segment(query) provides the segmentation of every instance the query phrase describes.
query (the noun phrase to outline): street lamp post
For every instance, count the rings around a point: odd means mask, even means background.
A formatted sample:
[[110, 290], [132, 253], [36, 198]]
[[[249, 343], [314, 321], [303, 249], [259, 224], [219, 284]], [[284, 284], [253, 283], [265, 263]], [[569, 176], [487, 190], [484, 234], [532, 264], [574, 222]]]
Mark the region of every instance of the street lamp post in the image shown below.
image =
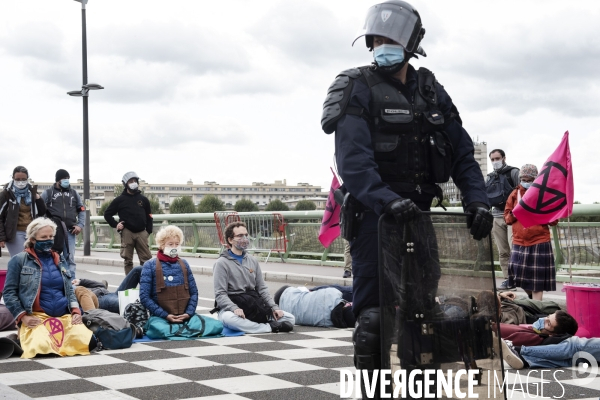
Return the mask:
[[82, 89], [77, 91], [70, 91], [66, 94], [83, 98], [83, 140], [84, 188], [85, 224], [83, 233], [84, 239], [84, 256], [91, 256], [90, 225], [90, 191], [89, 168], [89, 133], [88, 110], [88, 99], [90, 90], [96, 90], [105, 89], [101, 85], [93, 83], [88, 84], [87, 71], [87, 47], [86, 24], [86, 5], [89, 0], [74, 0], [81, 3], [82, 7], [82, 74], [83, 80]]

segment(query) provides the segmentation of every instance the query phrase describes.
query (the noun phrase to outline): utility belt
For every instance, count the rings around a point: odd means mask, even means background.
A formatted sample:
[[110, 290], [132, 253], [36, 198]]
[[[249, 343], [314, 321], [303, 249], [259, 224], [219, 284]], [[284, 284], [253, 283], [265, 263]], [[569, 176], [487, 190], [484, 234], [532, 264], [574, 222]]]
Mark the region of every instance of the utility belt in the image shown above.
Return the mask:
[[[346, 188], [342, 186], [334, 192], [334, 199], [337, 204], [341, 206], [340, 219], [340, 225], [341, 235], [345, 240], [350, 241], [354, 240], [357, 236], [359, 227], [365, 214], [374, 211], [365, 206], [348, 192]], [[432, 199], [438, 198], [438, 205], [445, 209], [441, 204], [443, 199], [443, 191], [439, 185], [426, 183], [419, 184], [404, 182], [386, 182], [394, 192], [398, 194], [402, 197], [411, 199], [417, 206], [423, 210], [429, 210]]]

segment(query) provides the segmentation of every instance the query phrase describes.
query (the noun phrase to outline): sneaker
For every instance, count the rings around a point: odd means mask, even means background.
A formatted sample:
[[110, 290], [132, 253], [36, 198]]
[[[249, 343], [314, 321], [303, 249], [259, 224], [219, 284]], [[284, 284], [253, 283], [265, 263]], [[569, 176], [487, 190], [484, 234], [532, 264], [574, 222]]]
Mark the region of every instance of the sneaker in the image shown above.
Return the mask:
[[272, 333], [277, 333], [290, 332], [293, 330], [293, 326], [290, 322], [286, 321], [282, 322], [274, 321], [269, 321], [269, 323], [272, 329]]
[[108, 282], [106, 280], [102, 280], [103, 285], [104, 283], [105, 289], [108, 289]]
[[343, 276], [343, 278], [350, 278], [352, 275], [351, 271], [347, 270], [345, 270]]
[[497, 290], [511, 290], [516, 288], [515, 284], [511, 285], [509, 284], [509, 280], [507, 279], [501, 283], [497, 288]]
[[502, 346], [503, 358], [509, 365], [511, 367], [518, 370], [524, 368], [524, 363], [517, 351], [514, 348], [511, 341], [506, 340], [502, 339], [501, 342]]
[[289, 332], [293, 331], [293, 325], [288, 321], [284, 321], [280, 323], [279, 333], [280, 332]]

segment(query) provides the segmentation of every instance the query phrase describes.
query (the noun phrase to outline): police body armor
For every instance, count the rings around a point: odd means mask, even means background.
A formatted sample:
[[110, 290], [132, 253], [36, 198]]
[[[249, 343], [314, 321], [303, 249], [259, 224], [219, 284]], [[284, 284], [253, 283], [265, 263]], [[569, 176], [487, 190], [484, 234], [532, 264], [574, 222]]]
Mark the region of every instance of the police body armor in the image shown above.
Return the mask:
[[[435, 76], [428, 70], [422, 67], [418, 71], [418, 88], [409, 100], [395, 82], [378, 72], [372, 66], [346, 70], [339, 74], [328, 90], [321, 122], [324, 131], [329, 134], [336, 130], [337, 121], [345, 114], [356, 115], [367, 119], [371, 134], [375, 160], [382, 179], [396, 192], [424, 192], [431, 195], [441, 197], [440, 189], [435, 184], [449, 181], [452, 162], [452, 146], [444, 128], [455, 117], [452, 115], [446, 120], [437, 105], [437, 94], [435, 90]], [[348, 106], [353, 85], [355, 79], [361, 79], [371, 90], [371, 101], [369, 110]]]

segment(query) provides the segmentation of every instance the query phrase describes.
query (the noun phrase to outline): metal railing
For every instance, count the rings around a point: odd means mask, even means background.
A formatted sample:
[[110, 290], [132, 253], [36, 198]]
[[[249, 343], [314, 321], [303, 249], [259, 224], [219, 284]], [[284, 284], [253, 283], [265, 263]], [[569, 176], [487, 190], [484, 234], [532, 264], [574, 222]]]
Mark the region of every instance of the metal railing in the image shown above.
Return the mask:
[[[551, 228], [552, 243], [558, 274], [557, 281], [569, 281], [569, 276], [564, 273], [571, 267], [578, 282], [600, 282], [600, 222], [570, 222], [570, 234], [567, 222], [562, 222]], [[324, 211], [281, 211], [285, 221], [285, 235], [287, 239], [286, 251], [283, 255], [284, 260], [296, 263], [319, 265], [343, 266], [344, 242], [338, 237], [328, 248], [324, 248], [318, 240], [318, 234]], [[217, 258], [221, 247], [213, 213], [196, 213], [194, 214], [166, 214], [154, 215], [154, 231], [149, 240], [151, 248], [157, 251], [154, 235], [162, 225], [172, 224], [182, 228], [186, 240], [182, 246], [185, 254], [191, 256], [195, 255], [207, 258]], [[91, 217], [92, 227], [92, 250], [97, 251], [119, 251], [120, 243], [120, 235], [106, 223], [103, 217]], [[600, 216], [600, 204], [586, 205], [574, 205], [573, 216]], [[440, 244], [444, 239], [444, 229], [438, 231]], [[448, 212], [462, 212], [462, 208], [448, 208]], [[239, 213], [240, 216], [258, 214], [256, 213]], [[78, 246], [82, 243], [79, 237]], [[500, 270], [496, 273], [501, 276]]]

